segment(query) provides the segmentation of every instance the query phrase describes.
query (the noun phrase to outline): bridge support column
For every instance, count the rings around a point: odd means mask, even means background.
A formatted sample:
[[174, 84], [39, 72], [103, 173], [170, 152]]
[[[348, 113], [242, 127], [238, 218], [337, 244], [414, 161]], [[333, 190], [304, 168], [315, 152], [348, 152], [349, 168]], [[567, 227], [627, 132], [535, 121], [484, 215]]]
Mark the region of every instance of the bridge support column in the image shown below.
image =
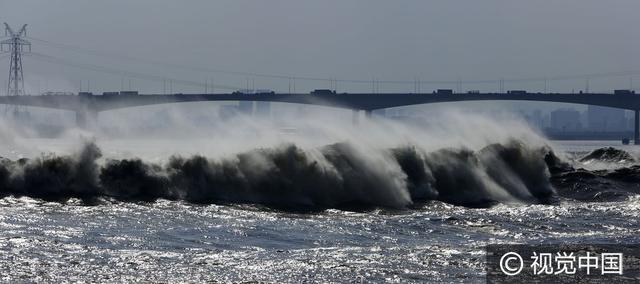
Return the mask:
[[84, 111], [76, 111], [76, 124], [78, 128], [87, 129], [93, 127], [97, 125], [98, 113], [99, 112], [87, 110], [82, 110]]
[[634, 144], [636, 145], [640, 145], [640, 110], [635, 110], [634, 127]]

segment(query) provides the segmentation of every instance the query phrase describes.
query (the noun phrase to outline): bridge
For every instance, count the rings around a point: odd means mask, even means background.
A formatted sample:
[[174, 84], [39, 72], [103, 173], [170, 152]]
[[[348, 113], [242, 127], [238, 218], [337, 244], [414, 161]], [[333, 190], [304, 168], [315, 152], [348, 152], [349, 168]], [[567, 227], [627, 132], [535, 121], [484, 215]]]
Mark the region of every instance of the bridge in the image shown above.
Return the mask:
[[530, 101], [568, 103], [609, 107], [634, 111], [635, 115], [634, 124], [634, 144], [640, 144], [640, 95], [630, 92], [624, 92], [615, 94], [599, 93], [527, 93], [523, 91], [503, 93], [337, 93], [328, 91], [306, 94], [270, 93], [253, 93], [247, 94], [237, 93], [215, 94], [173, 94], [167, 95], [127, 93], [123, 92], [119, 94], [109, 93], [102, 95], [95, 95], [88, 93], [74, 95], [0, 96], [0, 104], [7, 104], [75, 111], [78, 125], [84, 128], [90, 120], [96, 120], [99, 112], [117, 109], [162, 104], [210, 101], [253, 101], [276, 102], [302, 104], [324, 106], [349, 109], [356, 111], [364, 111], [369, 117], [373, 110], [404, 106], [424, 104], [467, 101]]

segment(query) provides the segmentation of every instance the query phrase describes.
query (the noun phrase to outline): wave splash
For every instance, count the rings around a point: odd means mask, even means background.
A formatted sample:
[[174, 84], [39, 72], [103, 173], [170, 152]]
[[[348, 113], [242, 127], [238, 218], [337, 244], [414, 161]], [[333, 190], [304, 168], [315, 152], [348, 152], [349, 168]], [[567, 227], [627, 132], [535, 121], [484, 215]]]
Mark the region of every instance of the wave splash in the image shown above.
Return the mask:
[[[579, 168], [575, 169], [563, 162], [554, 173], [552, 169], [552, 176], [551, 180], [560, 196], [570, 198], [575, 200], [595, 202], [602, 201], [622, 201], [626, 200], [630, 197], [640, 194], [640, 165], [637, 165], [637, 159], [629, 153], [623, 150], [610, 147], [603, 147], [592, 151], [577, 160]], [[588, 166], [592, 169], [595, 164], [595, 170], [583, 169], [582, 166]], [[601, 169], [597, 169], [597, 165], [601, 166]]]
[[580, 162], [588, 164], [594, 162], [619, 163], [623, 164], [627, 163], [632, 163], [636, 162], [635, 158], [632, 155], [625, 151], [611, 147], [605, 147], [594, 150], [579, 160]]
[[475, 207], [487, 206], [499, 202], [551, 203], [556, 195], [550, 180], [549, 161], [557, 160], [548, 147], [531, 147], [519, 140], [511, 140], [505, 143], [489, 145], [478, 151], [462, 148], [451, 148], [428, 152], [414, 145], [372, 151], [360, 149], [351, 143], [337, 143], [307, 151], [294, 144], [284, 144], [275, 148], [258, 149], [215, 160], [200, 156], [183, 157], [173, 156], [165, 164], [149, 163], [139, 159], [103, 160], [100, 149], [93, 143], [87, 143], [74, 155], [65, 156], [47, 155], [30, 160], [24, 159], [13, 161], [5, 159], [0, 161], [0, 195], [27, 196], [52, 201], [63, 201], [70, 198], [77, 198], [93, 203], [105, 197], [126, 201], [152, 201], [157, 199], [182, 200], [195, 203], [252, 203], [281, 208], [309, 210], [327, 208], [356, 207], [377, 207], [404, 208], [423, 201], [438, 200], [453, 204]]

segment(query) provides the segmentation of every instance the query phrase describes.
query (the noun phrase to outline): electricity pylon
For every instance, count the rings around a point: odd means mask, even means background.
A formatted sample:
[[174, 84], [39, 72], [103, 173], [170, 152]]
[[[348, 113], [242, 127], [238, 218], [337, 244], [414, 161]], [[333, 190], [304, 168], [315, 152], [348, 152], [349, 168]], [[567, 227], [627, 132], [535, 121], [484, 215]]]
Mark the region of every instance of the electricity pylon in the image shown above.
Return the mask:
[[[7, 23], [4, 23], [5, 27], [5, 36], [9, 38], [0, 41], [0, 51], [4, 51], [7, 46], [10, 53], [10, 61], [9, 78], [7, 88], [7, 96], [17, 96], [25, 94], [24, 87], [24, 79], [22, 63], [22, 52], [27, 49], [31, 53], [31, 43], [23, 38], [26, 36], [26, 23], [16, 34]], [[16, 108], [14, 110], [14, 114], [19, 114], [20, 110]]]
[[[19, 96], [25, 94], [24, 87], [24, 75], [22, 71], [22, 52], [28, 49], [31, 53], [31, 43], [23, 38], [27, 36], [27, 24], [23, 25], [21, 29], [16, 33], [7, 23], [4, 23], [4, 35], [9, 38], [0, 41], [0, 51], [4, 51], [6, 46], [8, 46], [11, 58], [9, 66], [9, 81], [7, 85], [7, 96]], [[20, 118], [25, 119], [29, 117], [29, 113], [23, 110], [18, 106], [7, 106], [5, 109], [5, 116], [11, 108], [13, 113], [14, 118]]]

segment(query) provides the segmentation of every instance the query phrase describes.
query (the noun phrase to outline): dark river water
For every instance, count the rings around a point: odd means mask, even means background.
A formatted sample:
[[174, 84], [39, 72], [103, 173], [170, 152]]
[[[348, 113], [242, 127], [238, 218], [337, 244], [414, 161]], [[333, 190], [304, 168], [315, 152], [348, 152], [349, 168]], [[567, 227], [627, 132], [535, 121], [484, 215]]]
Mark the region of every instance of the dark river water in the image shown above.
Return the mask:
[[[422, 152], [409, 147], [389, 150], [386, 157], [396, 162], [389, 167], [373, 166], [346, 145], [327, 146], [315, 152], [308, 152], [289, 146], [242, 154], [223, 162], [189, 157], [162, 164], [132, 159], [120, 159], [97, 163], [97, 155], [89, 145], [77, 155], [60, 159], [48, 156], [27, 160], [4, 160], [0, 177], [3, 197], [0, 201], [0, 281], [5, 282], [156, 282], [250, 281], [289, 282], [484, 282], [485, 245], [497, 243], [640, 243], [640, 205], [638, 172], [632, 148], [606, 149], [607, 142], [554, 143], [553, 147], [541, 150], [519, 142], [509, 142], [470, 152], [459, 150]], [[549, 150], [566, 155], [549, 158]]]

